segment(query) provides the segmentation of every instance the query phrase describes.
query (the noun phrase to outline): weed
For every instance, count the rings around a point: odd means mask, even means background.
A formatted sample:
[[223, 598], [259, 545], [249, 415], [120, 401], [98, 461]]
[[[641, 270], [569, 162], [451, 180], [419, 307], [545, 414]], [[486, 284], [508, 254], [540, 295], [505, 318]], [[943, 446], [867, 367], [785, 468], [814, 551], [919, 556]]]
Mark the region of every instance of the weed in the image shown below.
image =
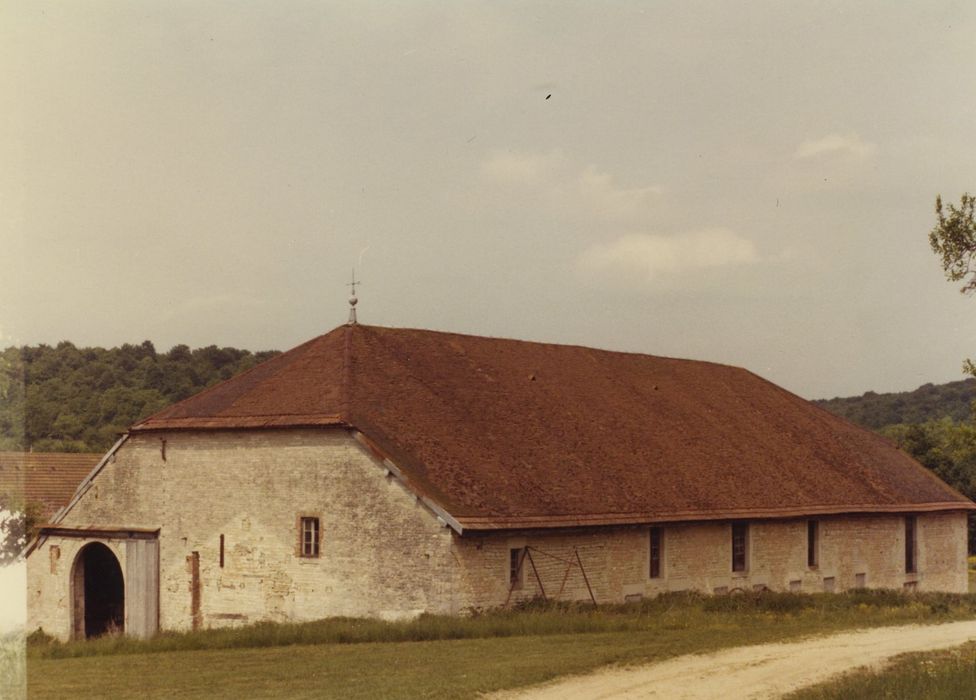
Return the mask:
[[847, 627], [863, 624], [886, 624], [938, 618], [970, 616], [976, 612], [976, 596], [924, 593], [908, 596], [896, 591], [857, 590], [838, 594], [811, 594], [752, 592], [726, 596], [705, 596], [695, 593], [672, 593], [636, 602], [594, 607], [590, 602], [548, 602], [536, 599], [508, 609], [482, 610], [463, 617], [425, 614], [410, 620], [396, 621], [339, 617], [303, 623], [260, 622], [244, 626], [187, 632], [164, 632], [149, 640], [137, 640], [118, 635], [108, 635], [94, 640], [60, 643], [39, 630], [27, 639], [31, 657], [54, 658], [175, 651], [273, 647], [314, 644], [356, 644], [603, 633], [681, 630], [714, 626], [733, 628], [755, 625], [768, 618], [800, 617], [811, 622]]

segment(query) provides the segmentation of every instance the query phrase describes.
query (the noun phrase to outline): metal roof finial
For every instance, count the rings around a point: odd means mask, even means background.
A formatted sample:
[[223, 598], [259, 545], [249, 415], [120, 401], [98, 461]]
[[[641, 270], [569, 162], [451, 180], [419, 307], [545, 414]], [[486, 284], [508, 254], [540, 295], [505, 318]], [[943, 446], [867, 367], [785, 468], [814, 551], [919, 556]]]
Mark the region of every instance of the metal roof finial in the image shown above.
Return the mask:
[[356, 285], [361, 284], [361, 282], [357, 282], [355, 278], [355, 267], [352, 270], [352, 281], [346, 285], [351, 287], [351, 294], [348, 300], [350, 307], [348, 325], [357, 325], [356, 306], [358, 299], [356, 295]]

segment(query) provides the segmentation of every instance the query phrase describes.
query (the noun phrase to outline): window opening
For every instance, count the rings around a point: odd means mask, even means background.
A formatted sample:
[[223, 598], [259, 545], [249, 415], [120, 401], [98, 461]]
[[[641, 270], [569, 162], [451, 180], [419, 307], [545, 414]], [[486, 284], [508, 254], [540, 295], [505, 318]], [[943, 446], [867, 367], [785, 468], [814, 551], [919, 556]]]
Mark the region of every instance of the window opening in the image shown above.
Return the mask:
[[917, 573], [917, 540], [916, 542], [917, 522], [915, 516], [907, 516], [905, 519], [905, 569], [906, 573]]
[[315, 517], [301, 517], [301, 556], [311, 558], [319, 557], [320, 551], [320, 527], [319, 518]]
[[748, 561], [747, 553], [748, 549], [748, 523], [732, 523], [732, 572], [743, 572], [747, 571]]
[[814, 569], [818, 567], [819, 563], [819, 521], [812, 520], [808, 522], [807, 535], [808, 533], [807, 542], [808, 548], [807, 552], [808, 568]]
[[522, 589], [524, 578], [523, 569], [522, 565], [524, 557], [525, 548], [510, 548], [510, 575], [509, 580], [511, 590]]
[[661, 575], [662, 549], [662, 528], [658, 527], [651, 527], [649, 534], [649, 578], [659, 578]]

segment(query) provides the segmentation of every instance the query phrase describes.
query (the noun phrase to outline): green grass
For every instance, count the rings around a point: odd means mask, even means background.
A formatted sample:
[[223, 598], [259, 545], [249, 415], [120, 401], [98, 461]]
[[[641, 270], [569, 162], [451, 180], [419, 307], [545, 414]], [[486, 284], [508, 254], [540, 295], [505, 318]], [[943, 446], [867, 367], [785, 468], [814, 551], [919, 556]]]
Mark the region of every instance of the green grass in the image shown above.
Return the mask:
[[886, 591], [860, 591], [837, 595], [754, 594], [719, 597], [670, 595], [634, 604], [615, 606], [532, 605], [517, 611], [495, 611], [467, 618], [425, 616], [410, 622], [340, 619], [293, 625], [263, 625], [185, 634], [166, 634], [145, 642], [115, 638], [60, 645], [34, 637], [28, 648], [28, 679], [31, 698], [154, 697], [196, 698], [215, 697], [469, 698], [479, 693], [545, 681], [560, 675], [585, 672], [612, 663], [640, 663], [681, 654], [861, 627], [970, 618], [976, 616], [976, 596], [924, 594], [910, 596]]
[[863, 670], [846, 674], [839, 679], [802, 690], [788, 696], [789, 700], [846, 700], [850, 698], [888, 700], [957, 700], [965, 698], [976, 698], [976, 643], [971, 643], [954, 649], [901, 656], [890, 666], [875, 671]]

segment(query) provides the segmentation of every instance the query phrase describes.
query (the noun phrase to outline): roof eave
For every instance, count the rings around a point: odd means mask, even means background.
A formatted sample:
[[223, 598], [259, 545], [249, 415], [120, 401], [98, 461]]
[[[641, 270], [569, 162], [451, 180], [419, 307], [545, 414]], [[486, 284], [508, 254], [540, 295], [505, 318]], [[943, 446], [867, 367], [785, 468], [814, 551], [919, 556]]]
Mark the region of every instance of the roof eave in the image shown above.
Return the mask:
[[267, 416], [232, 416], [207, 418], [199, 417], [159, 419], [149, 420], [130, 427], [130, 433], [139, 433], [156, 431], [231, 430], [305, 428], [333, 427], [346, 428], [352, 427], [339, 415], [310, 415], [304, 416], [271, 415]]
[[962, 501], [926, 503], [828, 505], [770, 509], [739, 509], [661, 513], [585, 514], [524, 516], [458, 516], [457, 520], [467, 533], [512, 530], [645, 525], [671, 523], [704, 522], [739, 520], [765, 520], [837, 515], [897, 514], [963, 511], [976, 511], [976, 502]]

